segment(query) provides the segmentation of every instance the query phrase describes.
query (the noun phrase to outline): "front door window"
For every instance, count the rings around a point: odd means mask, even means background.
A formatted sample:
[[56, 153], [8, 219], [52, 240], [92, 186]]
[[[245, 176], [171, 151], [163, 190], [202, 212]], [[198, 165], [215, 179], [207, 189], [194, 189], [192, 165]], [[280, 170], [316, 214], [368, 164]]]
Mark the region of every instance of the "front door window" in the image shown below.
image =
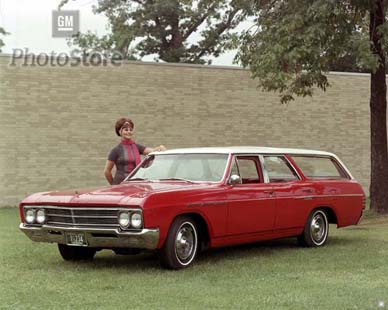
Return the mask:
[[260, 167], [258, 157], [252, 156], [237, 156], [236, 159], [237, 164], [235, 169], [232, 166], [232, 173], [235, 173], [237, 167], [237, 169], [241, 179], [243, 185], [244, 184], [261, 183], [262, 180], [261, 175]]

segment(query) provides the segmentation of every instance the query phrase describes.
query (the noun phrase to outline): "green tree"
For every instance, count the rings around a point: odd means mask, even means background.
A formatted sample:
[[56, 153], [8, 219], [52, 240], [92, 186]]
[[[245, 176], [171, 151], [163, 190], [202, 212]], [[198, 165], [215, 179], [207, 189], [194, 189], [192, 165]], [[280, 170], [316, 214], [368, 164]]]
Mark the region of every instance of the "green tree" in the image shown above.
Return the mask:
[[[3, 35], [4, 36], [8, 34], [1, 26], [0, 28], [0, 35]], [[0, 37], [0, 52], [2, 51], [1, 48], [5, 45], [2, 39]]]
[[254, 8], [256, 15], [257, 26], [242, 35], [237, 59], [246, 67], [250, 68], [253, 78], [257, 78], [259, 85], [264, 91], [280, 91], [282, 102], [290, 101], [295, 96], [311, 96], [314, 88], [326, 89], [329, 85], [326, 74], [334, 60], [347, 55], [354, 57], [357, 66], [368, 70], [371, 74], [370, 119], [371, 141], [371, 182], [370, 186], [371, 208], [381, 213], [388, 213], [388, 165], [386, 111], [386, 89], [385, 62], [388, 40], [388, 24], [386, 20], [386, 1], [380, 0], [271, 0], [264, 0], [255, 2]]
[[[131, 59], [156, 54], [158, 59], [168, 62], [178, 62], [202, 64], [211, 62], [208, 57], [213, 56], [217, 57], [229, 46], [225, 44], [235, 36], [232, 30], [249, 15], [250, 10], [248, 4], [249, 0], [99, 0], [93, 11], [97, 14], [103, 14], [108, 18], [111, 31], [109, 35], [100, 38], [91, 32], [79, 34], [74, 38], [72, 43], [79, 46], [83, 51], [87, 52], [92, 49], [110, 52], [117, 49], [127, 58]], [[63, 0], [59, 6], [63, 6], [69, 0]]]

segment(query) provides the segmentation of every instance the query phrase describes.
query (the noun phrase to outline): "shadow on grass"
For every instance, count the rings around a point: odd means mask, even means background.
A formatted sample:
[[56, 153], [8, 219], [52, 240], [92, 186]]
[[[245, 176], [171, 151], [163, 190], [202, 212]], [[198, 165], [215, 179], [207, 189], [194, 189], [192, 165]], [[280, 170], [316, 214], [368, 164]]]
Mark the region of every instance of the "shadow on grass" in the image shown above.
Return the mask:
[[111, 269], [116, 270], [123, 269], [127, 271], [144, 270], [160, 270], [160, 266], [159, 262], [158, 257], [155, 252], [146, 252], [141, 254], [135, 255], [117, 255], [112, 252], [108, 250], [104, 250], [100, 253], [97, 253], [93, 261], [77, 261], [79, 262], [63, 261], [58, 253], [58, 260], [55, 264], [56, 268], [58, 265], [58, 261], [62, 261], [63, 264], [70, 267], [73, 266], [79, 266], [84, 268], [97, 269], [104, 269], [108, 270]]
[[[97, 253], [94, 261], [83, 261], [75, 262], [63, 261], [58, 252], [56, 259], [51, 261], [51, 268], [57, 269], [59, 264], [66, 268], [72, 268], [74, 267], [84, 269], [111, 269], [115, 270], [122, 269], [126, 271], [153, 270], [162, 270], [158, 260], [158, 256], [156, 252], [146, 252], [136, 255], [117, 255], [107, 249]], [[209, 249], [199, 254], [196, 259], [196, 263], [200, 264], [205, 263], [215, 264], [222, 262], [257, 257], [270, 256], [274, 253], [298, 249], [295, 239], [279, 239], [279, 240], [260, 242], [213, 249]]]
[[[209, 249], [199, 254], [194, 264], [204, 265], [208, 264], [215, 265], [226, 262], [237, 262], [242, 259], [261, 258], [273, 257], [275, 259], [285, 255], [291, 255], [298, 251], [301, 255], [304, 251], [307, 256], [311, 248], [304, 248], [299, 246], [295, 238], [280, 239], [219, 248]], [[74, 262], [67, 262], [63, 261], [59, 254], [56, 259], [50, 264], [52, 268], [58, 268], [59, 263], [66, 268], [72, 268], [75, 266], [82, 269], [90, 269], [95, 270], [97, 269], [135, 271], [162, 271], [159, 262], [157, 252], [147, 252], [136, 255], [117, 255], [107, 249], [97, 253], [94, 261]], [[327, 251], [334, 251], [344, 247], [353, 247], [362, 244], [362, 240], [355, 238], [346, 238], [331, 236], [326, 247], [318, 250]]]
[[[300, 252], [318, 248], [309, 248], [300, 246], [295, 238], [285, 238], [283, 239], [279, 239], [246, 244], [226, 247], [211, 249], [203, 253], [198, 257], [198, 261], [203, 261], [210, 260], [219, 261], [225, 259], [235, 259], [251, 257], [265, 257], [272, 256], [277, 257], [281, 255], [286, 255], [285, 252], [291, 254], [297, 251]], [[345, 238], [333, 236], [329, 238], [327, 245], [321, 248], [324, 252], [327, 249], [331, 249], [346, 246], [353, 246], [362, 242], [355, 238]]]

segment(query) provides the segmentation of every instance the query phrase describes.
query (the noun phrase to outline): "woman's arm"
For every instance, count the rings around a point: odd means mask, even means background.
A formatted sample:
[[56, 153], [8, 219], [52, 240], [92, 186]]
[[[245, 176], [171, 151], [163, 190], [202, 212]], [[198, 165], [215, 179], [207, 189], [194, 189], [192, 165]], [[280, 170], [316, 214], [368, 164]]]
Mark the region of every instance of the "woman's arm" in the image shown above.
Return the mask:
[[113, 161], [107, 159], [104, 171], [105, 178], [106, 178], [110, 185], [112, 184], [113, 180], [112, 174], [112, 170], [115, 164]]
[[166, 150], [165, 146], [161, 145], [158, 146], [154, 148], [152, 148], [146, 147], [143, 152], [143, 155], [147, 155], [152, 152], [157, 151], [164, 151]]

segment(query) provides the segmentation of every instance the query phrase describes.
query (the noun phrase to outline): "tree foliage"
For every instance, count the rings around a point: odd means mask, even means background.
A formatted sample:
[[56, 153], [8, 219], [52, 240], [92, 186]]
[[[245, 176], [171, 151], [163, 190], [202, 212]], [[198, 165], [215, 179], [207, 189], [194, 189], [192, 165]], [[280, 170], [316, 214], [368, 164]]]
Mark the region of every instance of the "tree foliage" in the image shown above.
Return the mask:
[[352, 67], [371, 73], [370, 107], [371, 157], [371, 182], [370, 186], [371, 208], [381, 213], [388, 213], [388, 164], [386, 112], [387, 108], [386, 63], [386, 55], [388, 44], [388, 24], [386, 20], [386, 0], [256, 0], [252, 8], [256, 14], [256, 26], [242, 34], [237, 59], [246, 67], [250, 68], [253, 78], [257, 78], [259, 85], [263, 90], [280, 92], [282, 102], [288, 102], [296, 96], [311, 96], [315, 88], [325, 89], [330, 86], [326, 73], [340, 60], [353, 61]]
[[[8, 33], [3, 29], [5, 28], [0, 27], [0, 35], [4, 36], [10, 34]], [[2, 51], [1, 48], [5, 45], [2, 39], [0, 37], [0, 52]]]
[[370, 50], [369, 27], [369, 1], [288, 0], [286, 1], [260, 1], [255, 6], [257, 14], [256, 27], [243, 33], [239, 52], [237, 58], [245, 67], [250, 67], [254, 77], [258, 79], [261, 87], [265, 90], [270, 91], [277, 90], [282, 94], [281, 101], [286, 102], [293, 99], [294, 95], [301, 96], [311, 95], [315, 86], [325, 90], [329, 85], [325, 72], [326, 73], [336, 67], [343, 68], [349, 67], [348, 58], [355, 62], [350, 65], [357, 71], [370, 72], [375, 71], [379, 64], [379, 58]]
[[[100, 37], [90, 32], [76, 35], [72, 43], [79, 46], [86, 52], [91, 49], [103, 50], [107, 51], [118, 50], [127, 58], [131, 59], [138, 58], [148, 55], [157, 55], [155, 59], [167, 62], [202, 63], [210, 63], [209, 56], [217, 57], [228, 48], [227, 43], [236, 35], [232, 30], [250, 14], [249, 0], [99, 0], [93, 11], [97, 14], [104, 14], [108, 19], [111, 30], [111, 34]], [[65, 4], [69, 0], [62, 0], [61, 5]]]

